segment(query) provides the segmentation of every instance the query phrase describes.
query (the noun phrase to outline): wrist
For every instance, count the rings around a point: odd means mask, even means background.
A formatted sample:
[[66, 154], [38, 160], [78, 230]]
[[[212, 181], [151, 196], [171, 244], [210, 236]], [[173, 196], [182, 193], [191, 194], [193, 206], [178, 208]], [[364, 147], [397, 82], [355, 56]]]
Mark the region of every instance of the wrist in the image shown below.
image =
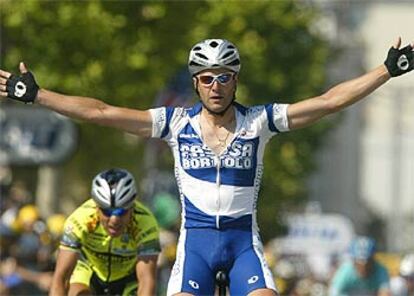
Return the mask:
[[46, 90], [42, 88], [41, 87], [38, 91], [36, 96], [33, 102], [33, 103], [37, 104], [41, 104], [42, 99], [44, 98], [46, 94]]
[[384, 79], [388, 80], [393, 77], [392, 76], [388, 69], [387, 68], [385, 64], [383, 64], [379, 67], [380, 69], [381, 77], [386, 78]]

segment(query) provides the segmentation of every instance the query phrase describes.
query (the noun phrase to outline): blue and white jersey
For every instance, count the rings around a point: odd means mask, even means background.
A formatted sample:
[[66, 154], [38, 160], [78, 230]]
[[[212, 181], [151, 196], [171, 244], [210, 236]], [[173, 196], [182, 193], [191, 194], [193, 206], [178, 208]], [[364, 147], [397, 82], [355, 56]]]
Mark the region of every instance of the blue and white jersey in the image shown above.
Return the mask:
[[201, 102], [191, 108], [171, 107], [163, 107], [150, 110], [153, 121], [152, 137], [160, 138], [166, 141], [172, 150], [175, 161], [175, 172], [183, 209], [182, 218], [182, 228], [233, 228], [256, 227], [256, 205], [263, 169], [263, 157], [265, 145], [271, 137], [281, 132], [288, 131], [287, 104], [271, 104], [248, 107], [235, 103], [236, 127], [232, 141], [220, 155], [216, 155], [207, 145], [203, 143], [200, 125]]

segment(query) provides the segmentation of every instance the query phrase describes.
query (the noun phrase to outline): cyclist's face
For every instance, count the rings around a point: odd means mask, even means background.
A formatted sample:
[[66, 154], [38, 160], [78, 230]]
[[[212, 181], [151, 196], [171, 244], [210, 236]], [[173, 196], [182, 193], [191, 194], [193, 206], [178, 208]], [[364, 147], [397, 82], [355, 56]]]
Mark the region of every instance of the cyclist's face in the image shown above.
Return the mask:
[[99, 217], [102, 224], [107, 233], [112, 237], [117, 237], [121, 235], [130, 221], [132, 210], [132, 209], [127, 210], [123, 215], [111, 215], [109, 216], [104, 214], [104, 212], [100, 209], [98, 209]]
[[364, 278], [368, 277], [370, 274], [371, 273], [372, 259], [368, 259], [370, 260], [364, 260], [358, 261], [360, 260], [354, 260], [354, 264], [355, 268], [360, 276]]
[[237, 82], [237, 75], [229, 70], [223, 69], [212, 69], [203, 71], [196, 75], [193, 79], [194, 86], [198, 91], [201, 100], [205, 108], [214, 113], [218, 114], [223, 111], [226, 110], [233, 100]]

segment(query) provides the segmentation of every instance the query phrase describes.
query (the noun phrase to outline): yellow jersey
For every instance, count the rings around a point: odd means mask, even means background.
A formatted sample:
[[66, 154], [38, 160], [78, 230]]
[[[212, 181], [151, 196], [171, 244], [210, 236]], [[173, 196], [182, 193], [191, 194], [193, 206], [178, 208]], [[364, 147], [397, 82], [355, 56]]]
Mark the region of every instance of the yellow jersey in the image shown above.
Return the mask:
[[135, 267], [137, 260], [137, 256], [154, 255], [160, 253], [159, 232], [159, 228], [156, 220], [153, 214], [141, 203], [137, 201], [135, 202], [131, 220], [124, 233], [117, 237], [113, 237], [109, 236], [99, 221], [96, 203], [91, 198], [80, 206], [69, 216], [65, 222], [64, 231], [60, 244], [61, 249], [76, 251], [80, 253], [80, 260], [88, 264], [100, 279], [104, 281], [109, 282], [125, 277], [135, 271]]

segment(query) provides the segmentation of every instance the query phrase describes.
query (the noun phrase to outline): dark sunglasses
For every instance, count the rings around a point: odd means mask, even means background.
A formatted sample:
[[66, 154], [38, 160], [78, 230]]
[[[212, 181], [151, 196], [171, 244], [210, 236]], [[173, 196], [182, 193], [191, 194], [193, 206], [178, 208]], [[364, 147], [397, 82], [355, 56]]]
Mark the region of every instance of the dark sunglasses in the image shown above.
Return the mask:
[[119, 217], [125, 215], [128, 211], [130, 209], [118, 208], [112, 208], [102, 209], [101, 207], [100, 211], [101, 210], [104, 216], [108, 217], [115, 216]]
[[218, 81], [220, 84], [225, 85], [229, 83], [233, 77], [233, 73], [220, 73], [222, 74], [214, 75], [202, 75], [198, 76], [199, 81], [204, 85], [208, 86], [214, 83], [214, 81]]

